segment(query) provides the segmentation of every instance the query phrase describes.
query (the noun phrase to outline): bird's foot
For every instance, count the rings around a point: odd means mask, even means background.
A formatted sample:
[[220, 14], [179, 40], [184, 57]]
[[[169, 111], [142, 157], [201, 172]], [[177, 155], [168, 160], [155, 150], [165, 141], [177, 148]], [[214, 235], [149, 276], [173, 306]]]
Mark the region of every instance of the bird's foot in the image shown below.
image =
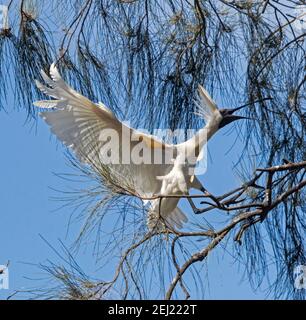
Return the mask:
[[192, 209], [194, 214], [197, 215], [202, 213], [200, 209], [196, 206], [191, 198], [188, 198], [188, 201]]
[[203, 211], [200, 209], [196, 209], [194, 212], [194, 214], [198, 215], [202, 213]]
[[208, 197], [215, 202], [216, 205], [221, 209], [225, 210], [226, 208], [225, 209], [224, 204], [221, 203], [218, 198], [213, 195], [209, 192], [203, 187], [202, 186], [201, 190], [204, 194], [204, 195]]

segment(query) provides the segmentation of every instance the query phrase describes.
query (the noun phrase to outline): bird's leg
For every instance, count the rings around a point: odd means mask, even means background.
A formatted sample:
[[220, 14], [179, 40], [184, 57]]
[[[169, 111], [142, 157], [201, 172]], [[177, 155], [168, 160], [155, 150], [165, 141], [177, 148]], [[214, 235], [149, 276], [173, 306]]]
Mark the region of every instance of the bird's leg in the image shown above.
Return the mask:
[[189, 197], [187, 199], [195, 215], [196, 214], [200, 214], [201, 212], [201, 210], [197, 208], [195, 204], [194, 203], [193, 199]]
[[[193, 176], [190, 181], [192, 183], [189, 185], [189, 189], [194, 189], [201, 190], [203, 187], [199, 180], [198, 180], [196, 176]], [[200, 214], [201, 212], [201, 211], [195, 204], [192, 197], [187, 197], [187, 199], [195, 215], [196, 214]], [[190, 191], [189, 194], [190, 196]]]
[[[223, 205], [219, 202], [217, 198], [215, 197], [210, 193], [203, 187], [202, 186], [199, 190], [206, 196], [210, 198], [215, 202], [218, 207], [223, 207]], [[202, 212], [202, 210], [198, 208], [197, 207], [194, 202], [192, 198], [190, 197], [187, 198], [187, 199], [195, 215], [196, 214], [201, 214]]]
[[[194, 176], [190, 187], [194, 189], [200, 190], [204, 195], [208, 197], [216, 203], [217, 207], [222, 208], [223, 206], [218, 199], [207, 190], [202, 184], [196, 176]], [[202, 210], [197, 208], [194, 203], [192, 198], [188, 198], [188, 200], [195, 214], [199, 214], [202, 213]]]
[[217, 198], [212, 194], [202, 185], [200, 189], [205, 195], [215, 202], [218, 207], [220, 208], [224, 208], [224, 205], [221, 203], [220, 202], [218, 198]]

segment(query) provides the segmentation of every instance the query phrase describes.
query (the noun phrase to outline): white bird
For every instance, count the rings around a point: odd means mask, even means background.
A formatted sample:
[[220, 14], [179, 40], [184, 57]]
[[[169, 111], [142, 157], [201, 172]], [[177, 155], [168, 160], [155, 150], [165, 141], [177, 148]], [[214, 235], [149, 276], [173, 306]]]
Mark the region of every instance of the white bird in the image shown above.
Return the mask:
[[[33, 102], [38, 107], [51, 110], [40, 112], [41, 116], [51, 128], [51, 130], [67, 147], [71, 148], [80, 161], [90, 165], [99, 172], [99, 167], [106, 164], [110, 172], [109, 178], [114, 180], [122, 186], [127, 185], [133, 190], [133, 194], [139, 196], [145, 204], [149, 203], [148, 226], [150, 230], [162, 223], [171, 228], [181, 228], [187, 220], [186, 215], [177, 207], [181, 195], [188, 195], [189, 190], [193, 188], [205, 192], [204, 188], [193, 172], [196, 163], [187, 161], [191, 158], [199, 159], [202, 148], [212, 136], [221, 128], [233, 121], [244, 118], [233, 113], [242, 108], [220, 110], [204, 88], [199, 86], [197, 101], [197, 114], [205, 120], [206, 125], [201, 129], [190, 139], [183, 143], [177, 144], [167, 144], [161, 141], [157, 137], [143, 133], [126, 125], [117, 119], [115, 115], [102, 103], [96, 104], [77, 92], [63, 81], [54, 63], [50, 68], [50, 79], [42, 70], [41, 74], [47, 86], [36, 81], [37, 86], [42, 92], [57, 100], [48, 100]], [[163, 162], [146, 162], [147, 158], [153, 159], [156, 152], [160, 152], [163, 158]], [[128, 161], [136, 150], [143, 156], [143, 161]], [[191, 198], [187, 198], [194, 211], [197, 210]], [[115, 134], [117, 138], [110, 142], [108, 138]], [[115, 162], [109, 162], [109, 158], [118, 160]]]

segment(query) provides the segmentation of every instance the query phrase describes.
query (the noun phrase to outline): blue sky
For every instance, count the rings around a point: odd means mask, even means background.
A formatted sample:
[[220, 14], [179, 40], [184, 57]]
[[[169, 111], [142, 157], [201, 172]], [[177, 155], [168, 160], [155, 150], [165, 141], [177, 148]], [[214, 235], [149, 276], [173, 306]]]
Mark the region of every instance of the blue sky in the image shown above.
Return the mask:
[[[37, 280], [43, 277], [40, 269], [35, 266], [48, 260], [57, 261], [58, 257], [41, 238], [40, 234], [56, 248], [60, 248], [59, 239], [69, 246], [79, 229], [79, 225], [72, 225], [67, 239], [66, 235], [70, 209], [54, 210], [61, 205], [50, 198], [55, 194], [50, 188], [56, 188], [69, 187], [69, 182], [64, 182], [53, 173], [64, 173], [69, 171], [64, 153], [64, 148], [50, 135], [48, 127], [39, 119], [36, 127], [25, 122], [25, 111], [13, 111], [8, 114], [0, 112], [0, 138], [2, 150], [0, 160], [1, 175], [0, 184], [1, 212], [0, 253], [0, 265], [10, 261], [10, 291], [0, 290], [0, 298], [3, 299], [16, 290], [25, 290], [38, 287], [41, 282]], [[205, 299], [262, 299], [266, 296], [263, 291], [253, 292], [247, 281], [241, 281], [243, 270], [238, 268], [230, 254], [223, 252], [221, 248], [207, 259], [208, 278]], [[213, 192], [220, 193], [237, 185], [240, 181], [232, 174], [232, 166], [239, 153], [241, 147], [239, 140], [227, 155], [228, 148], [234, 142], [236, 135], [233, 129], [230, 135], [225, 128], [215, 136], [209, 143], [210, 157], [208, 171], [203, 178], [206, 187]], [[77, 254], [77, 260], [84, 271], [94, 275], [97, 268], [91, 257], [90, 250], [83, 250]]]

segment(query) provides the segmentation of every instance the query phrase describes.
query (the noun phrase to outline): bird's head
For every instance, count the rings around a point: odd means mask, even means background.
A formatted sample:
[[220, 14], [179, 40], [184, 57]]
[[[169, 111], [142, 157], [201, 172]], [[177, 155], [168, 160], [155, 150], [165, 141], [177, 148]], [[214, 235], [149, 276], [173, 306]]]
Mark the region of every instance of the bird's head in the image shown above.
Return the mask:
[[219, 129], [225, 126], [234, 121], [241, 119], [252, 119], [250, 118], [237, 115], [233, 114], [237, 111], [247, 106], [248, 105], [244, 105], [237, 108], [231, 109], [222, 109], [221, 108], [220, 113], [222, 117], [222, 121], [221, 119], [219, 126]]

